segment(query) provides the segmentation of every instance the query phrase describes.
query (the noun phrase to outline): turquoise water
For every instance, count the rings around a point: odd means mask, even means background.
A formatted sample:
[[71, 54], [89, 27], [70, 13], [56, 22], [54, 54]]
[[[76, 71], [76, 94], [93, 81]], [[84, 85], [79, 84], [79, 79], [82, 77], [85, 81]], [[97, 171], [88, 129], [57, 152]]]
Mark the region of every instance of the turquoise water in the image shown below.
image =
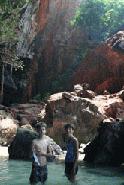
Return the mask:
[[[76, 185], [124, 185], [124, 168], [100, 168], [86, 167], [86, 166], [82, 164], [79, 168], [78, 174], [77, 177]], [[8, 160], [4, 158], [0, 158], [0, 185], [29, 185], [28, 179], [31, 171], [31, 162], [20, 161]], [[68, 181], [64, 175], [64, 166], [65, 165], [61, 164], [50, 163], [49, 165], [48, 163], [48, 173], [49, 171], [48, 179], [45, 185], [72, 185]]]

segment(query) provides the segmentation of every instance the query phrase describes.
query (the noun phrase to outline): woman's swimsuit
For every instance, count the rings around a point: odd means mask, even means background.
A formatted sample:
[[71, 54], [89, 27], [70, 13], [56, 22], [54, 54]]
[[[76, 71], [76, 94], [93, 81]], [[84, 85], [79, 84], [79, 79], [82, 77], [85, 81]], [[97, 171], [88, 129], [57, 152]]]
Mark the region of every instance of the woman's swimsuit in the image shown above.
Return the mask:
[[69, 177], [73, 175], [76, 175], [78, 170], [78, 166], [76, 166], [74, 173], [72, 170], [74, 167], [75, 154], [74, 153], [74, 145], [72, 141], [69, 141], [67, 144], [67, 153], [65, 159], [65, 174], [68, 178]]

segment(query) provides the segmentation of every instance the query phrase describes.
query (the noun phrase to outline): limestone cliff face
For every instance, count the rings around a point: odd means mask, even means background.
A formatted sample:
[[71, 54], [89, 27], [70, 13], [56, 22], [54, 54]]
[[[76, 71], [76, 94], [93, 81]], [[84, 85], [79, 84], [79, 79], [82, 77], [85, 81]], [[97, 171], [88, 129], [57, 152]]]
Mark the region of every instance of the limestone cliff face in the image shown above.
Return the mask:
[[75, 28], [71, 26], [70, 22], [75, 13], [77, 8], [82, 0], [36, 0], [29, 4], [25, 9], [22, 15], [20, 26], [20, 30], [19, 35], [20, 41], [17, 48], [18, 54], [21, 58], [28, 58], [29, 60], [28, 68], [26, 78], [26, 85], [25, 89], [26, 89], [25, 99], [29, 99], [33, 95], [46, 91], [53, 91], [54, 89], [61, 90], [56, 88], [61, 86], [57, 85], [58, 81], [62, 81], [62, 85], [67, 87], [69, 77], [65, 74], [72, 75], [72, 69], [70, 68], [75, 68], [79, 60], [78, 57], [78, 53], [80, 49], [83, 40], [84, 47], [85, 45], [86, 39], [84, 39], [85, 35], [80, 28]]
[[124, 69], [124, 31], [121, 31], [109, 38], [106, 43], [102, 44], [90, 52], [89, 53], [83, 62], [78, 68], [74, 75], [73, 79], [75, 84], [80, 83], [86, 82], [89, 83], [91, 88], [100, 93], [101, 93], [105, 90], [107, 90], [111, 92], [116, 92], [121, 89], [124, 84], [124, 75], [123, 77]]

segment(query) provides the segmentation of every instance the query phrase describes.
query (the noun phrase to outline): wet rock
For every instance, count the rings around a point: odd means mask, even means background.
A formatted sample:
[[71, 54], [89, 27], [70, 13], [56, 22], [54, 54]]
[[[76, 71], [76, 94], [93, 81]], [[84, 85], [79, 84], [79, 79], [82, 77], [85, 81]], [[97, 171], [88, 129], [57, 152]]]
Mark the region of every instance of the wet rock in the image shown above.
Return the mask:
[[118, 122], [113, 122], [109, 123], [105, 122], [106, 123], [101, 123], [100, 127], [98, 129], [98, 134], [92, 142], [88, 145], [86, 147], [84, 150], [85, 157], [84, 160], [85, 161], [92, 164], [102, 165], [115, 166], [121, 165], [124, 161], [124, 151], [123, 147], [124, 135], [124, 121], [119, 121], [121, 122], [116, 121]]
[[31, 147], [32, 145], [32, 140], [36, 138], [37, 138], [37, 134], [33, 131], [29, 130], [30, 129], [19, 128], [17, 131], [16, 137], [15, 138], [9, 147], [8, 151], [9, 153], [9, 158], [12, 159], [23, 159], [27, 160], [31, 159], [32, 153]]

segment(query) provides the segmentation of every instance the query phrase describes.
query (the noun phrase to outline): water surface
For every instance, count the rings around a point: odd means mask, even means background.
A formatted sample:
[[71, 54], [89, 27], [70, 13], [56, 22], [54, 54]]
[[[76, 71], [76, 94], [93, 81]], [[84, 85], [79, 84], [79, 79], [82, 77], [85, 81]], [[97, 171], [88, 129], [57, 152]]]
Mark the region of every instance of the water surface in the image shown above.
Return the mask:
[[[122, 168], [100, 168], [88, 167], [83, 164], [79, 167], [77, 178], [75, 185], [124, 185], [124, 169]], [[8, 160], [4, 158], [0, 158], [0, 185], [29, 185], [28, 179], [31, 171], [31, 162], [23, 161]], [[62, 164], [49, 163], [48, 166], [48, 170], [49, 174], [48, 175], [48, 179], [45, 185], [72, 185], [68, 181], [64, 175], [64, 165]]]

